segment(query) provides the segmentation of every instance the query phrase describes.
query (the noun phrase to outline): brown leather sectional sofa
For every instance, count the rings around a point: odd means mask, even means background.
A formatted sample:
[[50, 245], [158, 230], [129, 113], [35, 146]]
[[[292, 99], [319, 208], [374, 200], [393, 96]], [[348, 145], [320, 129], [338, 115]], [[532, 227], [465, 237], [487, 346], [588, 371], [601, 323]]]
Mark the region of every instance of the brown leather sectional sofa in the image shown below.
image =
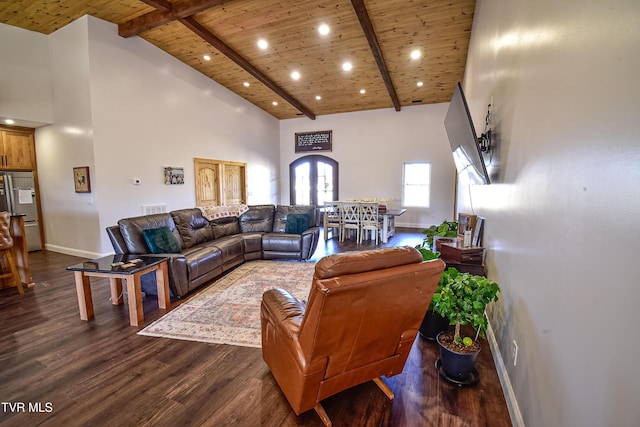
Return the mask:
[[[306, 260], [312, 256], [318, 244], [319, 232], [319, 223], [318, 210], [312, 206], [256, 205], [249, 206], [249, 210], [238, 217], [225, 217], [208, 221], [198, 208], [183, 209], [170, 212], [122, 219], [118, 221], [118, 225], [107, 227], [107, 232], [116, 254], [131, 254], [150, 255], [149, 249], [142, 235], [142, 230], [167, 226], [183, 248], [180, 253], [161, 254], [169, 258], [169, 285], [173, 295], [180, 297], [245, 261], [259, 259], [287, 259]], [[285, 233], [288, 214], [306, 214], [309, 219], [309, 228], [300, 234]]]

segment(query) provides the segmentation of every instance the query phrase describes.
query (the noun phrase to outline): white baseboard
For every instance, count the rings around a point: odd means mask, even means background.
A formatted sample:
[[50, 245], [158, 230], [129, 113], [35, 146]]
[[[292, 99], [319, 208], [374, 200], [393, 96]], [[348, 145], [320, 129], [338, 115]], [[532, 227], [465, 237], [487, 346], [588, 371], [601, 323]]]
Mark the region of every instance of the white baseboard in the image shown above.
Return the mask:
[[422, 224], [410, 223], [404, 223], [398, 222], [396, 219], [395, 226], [397, 228], [414, 228], [422, 230], [423, 230], [429, 227]]
[[79, 257], [83, 258], [94, 259], [100, 258], [110, 254], [105, 253], [105, 254], [98, 253], [60, 246], [59, 245], [45, 244], [45, 249], [51, 251]]
[[502, 357], [491, 324], [489, 324], [486, 335], [496, 367], [498, 376], [502, 387], [512, 424], [515, 427], [525, 427], [515, 394]]

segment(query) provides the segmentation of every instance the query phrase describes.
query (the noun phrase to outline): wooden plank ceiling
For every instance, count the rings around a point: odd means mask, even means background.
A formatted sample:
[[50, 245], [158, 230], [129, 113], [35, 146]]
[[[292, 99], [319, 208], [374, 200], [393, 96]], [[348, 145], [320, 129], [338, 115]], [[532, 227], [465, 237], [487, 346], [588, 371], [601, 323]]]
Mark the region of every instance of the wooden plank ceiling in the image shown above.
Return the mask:
[[[320, 115], [394, 107], [398, 112], [405, 106], [446, 102], [450, 100], [455, 83], [462, 81], [475, 4], [474, 0], [215, 0], [4, 0], [0, 4], [0, 22], [45, 34], [49, 34], [86, 14], [117, 24], [121, 35], [126, 37], [139, 36], [224, 86], [279, 119], [307, 116], [312, 119]], [[318, 30], [323, 23], [330, 27], [328, 35], [321, 35]], [[268, 48], [260, 49], [257, 45], [259, 39], [267, 40]], [[352, 71], [343, 71], [342, 64], [351, 61]], [[413, 49], [421, 53], [418, 59], [411, 59]], [[301, 74], [297, 81], [290, 76], [295, 71]]]

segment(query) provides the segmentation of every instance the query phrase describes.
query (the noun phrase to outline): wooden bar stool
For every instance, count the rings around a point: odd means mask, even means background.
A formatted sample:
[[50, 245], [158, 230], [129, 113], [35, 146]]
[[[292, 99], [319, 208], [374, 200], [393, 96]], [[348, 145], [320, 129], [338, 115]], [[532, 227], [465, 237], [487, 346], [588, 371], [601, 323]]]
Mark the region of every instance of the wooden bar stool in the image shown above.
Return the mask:
[[13, 243], [13, 239], [10, 233], [10, 213], [6, 212], [0, 212], [0, 259], [4, 257], [9, 268], [10, 272], [0, 274], [0, 279], [11, 278], [13, 283], [17, 287], [20, 294], [24, 294], [24, 289], [20, 278], [12, 252]]

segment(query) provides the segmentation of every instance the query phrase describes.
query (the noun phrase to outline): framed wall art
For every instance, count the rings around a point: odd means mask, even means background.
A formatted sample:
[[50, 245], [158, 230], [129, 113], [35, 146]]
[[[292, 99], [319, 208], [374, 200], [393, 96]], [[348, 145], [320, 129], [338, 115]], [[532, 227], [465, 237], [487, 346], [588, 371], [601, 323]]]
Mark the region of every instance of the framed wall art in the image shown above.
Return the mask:
[[175, 185], [184, 184], [184, 167], [164, 167], [164, 183], [167, 185]]
[[295, 152], [297, 152], [332, 151], [332, 130], [325, 130], [323, 131], [295, 133]]
[[74, 184], [76, 193], [91, 193], [90, 177], [89, 168], [87, 165], [82, 167], [73, 167]]

